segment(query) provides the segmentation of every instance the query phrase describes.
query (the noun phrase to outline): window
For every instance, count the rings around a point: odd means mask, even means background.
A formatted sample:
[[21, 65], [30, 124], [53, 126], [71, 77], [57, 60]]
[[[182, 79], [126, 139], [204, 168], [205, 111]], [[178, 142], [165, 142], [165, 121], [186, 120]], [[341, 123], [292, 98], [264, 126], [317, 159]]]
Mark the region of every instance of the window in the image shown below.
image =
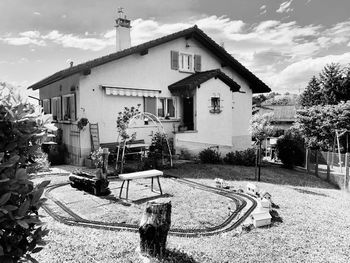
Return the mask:
[[49, 114], [50, 112], [50, 100], [48, 99], [44, 99], [43, 102], [43, 110], [45, 114]]
[[220, 97], [216, 96], [215, 97], [211, 97], [211, 107], [210, 112], [213, 113], [220, 113], [222, 111], [220, 105]]
[[200, 72], [202, 67], [202, 62], [201, 55], [195, 54], [181, 53], [178, 51], [171, 51], [170, 61], [170, 65], [172, 70], [177, 70], [185, 72]]
[[182, 71], [192, 72], [193, 70], [193, 56], [189, 54], [181, 53], [180, 52], [179, 59], [179, 70]]
[[167, 119], [170, 118], [175, 118], [175, 99], [171, 98], [160, 98], [159, 100], [158, 98], [157, 109], [158, 117], [162, 117]]
[[63, 119], [66, 120], [74, 120], [76, 119], [75, 114], [75, 107], [76, 107], [75, 103], [75, 99], [74, 94], [70, 94], [68, 95], [64, 95], [63, 98]]
[[51, 111], [53, 118], [53, 120], [57, 121], [62, 119], [61, 112], [61, 99], [60, 97], [56, 97], [51, 99]]

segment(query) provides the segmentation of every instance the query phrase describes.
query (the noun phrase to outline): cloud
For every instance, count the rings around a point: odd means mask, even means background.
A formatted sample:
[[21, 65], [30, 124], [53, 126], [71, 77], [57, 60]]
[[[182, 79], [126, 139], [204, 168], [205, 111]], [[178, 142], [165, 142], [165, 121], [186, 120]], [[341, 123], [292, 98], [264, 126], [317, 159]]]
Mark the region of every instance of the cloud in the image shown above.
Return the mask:
[[302, 60], [296, 62], [289, 65], [281, 71], [281, 72], [270, 78], [271, 82], [271, 86], [277, 87], [281, 90], [298, 90], [302, 91], [306, 87], [308, 82], [312, 76], [316, 75], [317, 76], [326, 65], [332, 63], [339, 63], [345, 66], [349, 64], [350, 58], [350, 52], [348, 52], [338, 55], [330, 55], [319, 57], [313, 58], [309, 58]]
[[45, 35], [42, 36], [43, 39], [48, 40], [49, 40], [66, 48], [76, 48], [84, 50], [100, 51], [108, 46], [112, 45], [108, 39], [102, 38], [103, 39], [98, 38], [94, 38], [77, 36], [72, 34], [63, 34], [56, 30], [54, 30], [49, 33]]
[[36, 11], [32, 13], [35, 15], [40, 16], [41, 14], [42, 13]]
[[294, 9], [290, 7], [290, 6], [293, 1], [294, 0], [291, 0], [283, 2], [280, 6], [276, 11], [278, 13], [288, 13], [293, 11]]
[[45, 41], [31, 38], [32, 37], [23, 36], [21, 37], [0, 37], [0, 41], [7, 44], [16, 46], [31, 45], [44, 46], [46, 45]]
[[259, 15], [262, 15], [267, 13], [267, 6], [266, 5], [262, 5], [260, 8], [260, 12]]
[[38, 31], [24, 31], [26, 32], [22, 32], [18, 34], [23, 37], [34, 38], [39, 38], [40, 36], [40, 32]]

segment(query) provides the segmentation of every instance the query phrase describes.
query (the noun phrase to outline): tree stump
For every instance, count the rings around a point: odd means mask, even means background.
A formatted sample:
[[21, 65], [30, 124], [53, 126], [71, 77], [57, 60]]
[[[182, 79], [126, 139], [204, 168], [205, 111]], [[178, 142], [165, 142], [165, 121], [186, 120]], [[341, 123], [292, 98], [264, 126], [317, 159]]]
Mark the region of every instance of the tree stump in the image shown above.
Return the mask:
[[146, 206], [146, 209], [141, 219], [140, 224], [139, 230], [140, 236], [140, 249], [141, 253], [155, 257], [163, 258], [165, 254], [166, 246], [167, 235], [170, 228], [171, 220], [171, 202], [164, 203], [148, 202]]

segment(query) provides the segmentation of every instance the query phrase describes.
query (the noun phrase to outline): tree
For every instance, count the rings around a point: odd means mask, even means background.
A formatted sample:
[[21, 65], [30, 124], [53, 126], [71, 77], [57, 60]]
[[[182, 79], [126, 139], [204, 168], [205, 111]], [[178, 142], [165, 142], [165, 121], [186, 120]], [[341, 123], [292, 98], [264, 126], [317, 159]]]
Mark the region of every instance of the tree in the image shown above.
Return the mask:
[[289, 129], [286, 134], [277, 139], [276, 150], [278, 157], [286, 168], [292, 168], [296, 165], [302, 165], [304, 160], [305, 151], [304, 144], [304, 140], [301, 135], [297, 130], [293, 129]]
[[251, 133], [254, 140], [256, 140], [259, 147], [257, 153], [257, 157], [256, 168], [258, 168], [258, 173], [256, 169], [256, 172], [257, 176], [256, 176], [258, 181], [260, 181], [260, 174], [261, 152], [261, 147], [262, 141], [272, 134], [273, 132], [273, 127], [271, 124], [271, 122], [273, 114], [271, 113], [266, 113], [262, 115], [261, 114], [257, 114], [253, 115], [250, 123], [250, 127], [249, 129]]
[[32, 156], [40, 146], [40, 140], [44, 138], [48, 129], [56, 129], [51, 123], [51, 115], [43, 115], [42, 109], [34, 106], [25, 101], [15, 92], [4, 84], [1, 84], [0, 91], [0, 262], [17, 262], [22, 259], [33, 260], [29, 253], [35, 253], [41, 250], [44, 243], [41, 238], [49, 232], [41, 227], [42, 223], [39, 218], [38, 210], [44, 201], [41, 197], [45, 187], [51, 182], [46, 180], [35, 186], [29, 179], [26, 168]]
[[311, 80], [310, 80], [306, 89], [301, 95], [301, 105], [307, 107], [318, 105], [334, 105], [344, 101], [350, 100], [350, 72], [349, 68], [342, 68], [340, 64], [333, 63], [326, 65], [317, 78], [314, 75]]
[[318, 105], [307, 108], [302, 109], [297, 111], [297, 120], [295, 126], [296, 129], [304, 136], [307, 147], [317, 149], [327, 150], [331, 150], [334, 144], [335, 134], [336, 129], [340, 133], [345, 131], [350, 130], [350, 101], [345, 103], [343, 102], [336, 105]]
[[310, 80], [306, 89], [301, 95], [300, 98], [300, 104], [305, 107], [309, 107], [315, 105], [321, 105], [324, 103], [323, 99], [322, 99], [324, 95], [322, 94], [321, 89], [320, 83], [318, 79], [314, 76], [313, 76], [311, 80]]

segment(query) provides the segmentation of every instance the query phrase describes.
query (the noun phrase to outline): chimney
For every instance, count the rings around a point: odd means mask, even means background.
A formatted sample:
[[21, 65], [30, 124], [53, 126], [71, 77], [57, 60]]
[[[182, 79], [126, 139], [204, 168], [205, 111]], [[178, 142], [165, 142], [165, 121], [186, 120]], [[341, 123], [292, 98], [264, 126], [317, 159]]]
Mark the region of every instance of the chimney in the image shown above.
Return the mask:
[[123, 8], [118, 8], [118, 15], [119, 17], [115, 20], [116, 22], [116, 50], [117, 52], [131, 47], [131, 43], [130, 28], [131, 28], [130, 24], [130, 20], [127, 19], [125, 15], [123, 18], [124, 11], [123, 13]]

